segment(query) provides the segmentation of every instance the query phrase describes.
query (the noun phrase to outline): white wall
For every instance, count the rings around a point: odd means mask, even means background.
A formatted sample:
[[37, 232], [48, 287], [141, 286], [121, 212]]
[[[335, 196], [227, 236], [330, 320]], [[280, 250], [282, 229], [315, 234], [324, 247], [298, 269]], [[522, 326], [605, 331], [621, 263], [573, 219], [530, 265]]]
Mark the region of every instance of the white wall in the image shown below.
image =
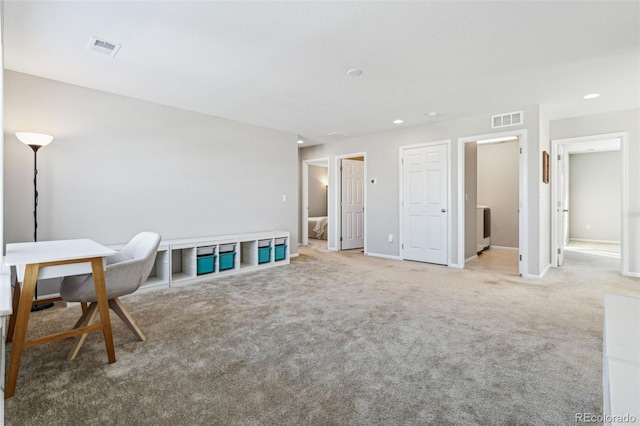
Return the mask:
[[[300, 150], [300, 162], [308, 159], [328, 157], [333, 164], [336, 156], [359, 152], [367, 152], [367, 186], [366, 213], [367, 253], [395, 256], [400, 256], [398, 237], [390, 244], [387, 239], [389, 234], [399, 236], [399, 147], [450, 139], [452, 143], [452, 164], [450, 164], [452, 176], [452, 209], [449, 213], [449, 219], [453, 227], [453, 234], [451, 242], [452, 264], [460, 264], [465, 259], [458, 259], [458, 168], [457, 164], [458, 152], [457, 138], [496, 133], [490, 126], [490, 114], [483, 115], [419, 126], [308, 147]], [[528, 182], [529, 198], [527, 202], [530, 238], [528, 242], [529, 259], [525, 269], [532, 275], [540, 275], [540, 247], [539, 243], [541, 236], [540, 217], [539, 150], [539, 106], [523, 107], [525, 126], [515, 126], [506, 130], [527, 129], [527, 146], [528, 166], [531, 176]], [[330, 176], [329, 190], [330, 195], [329, 215], [335, 214], [334, 176]], [[329, 237], [329, 247], [336, 247], [335, 236], [332, 232]], [[370, 183], [373, 178], [378, 179], [376, 184]], [[550, 233], [550, 226], [542, 231]]]
[[166, 239], [270, 230], [282, 230], [291, 232], [291, 251], [296, 254], [298, 236], [297, 135], [142, 101], [23, 74], [7, 71], [5, 75], [4, 226], [5, 242], [31, 241], [32, 237], [33, 180], [33, 152], [16, 139], [15, 131], [32, 131], [52, 134], [56, 139], [38, 152], [39, 218], [39, 240], [87, 237], [109, 245], [125, 242], [140, 230], [156, 230]]
[[622, 214], [628, 222], [628, 267], [630, 274], [640, 276], [640, 167], [637, 166], [640, 162], [640, 107], [616, 112], [552, 121], [550, 125], [550, 135], [552, 139], [561, 139], [584, 136], [623, 132], [628, 132], [628, 140], [627, 159], [629, 166], [628, 188], [627, 192], [628, 202], [628, 210]]
[[490, 206], [491, 211], [491, 245], [517, 248], [519, 235], [518, 207], [519, 199], [519, 144], [517, 140], [502, 143], [484, 144], [478, 144], [477, 153], [478, 162], [477, 167], [477, 204]]
[[569, 217], [570, 229], [569, 238], [604, 241], [620, 241], [620, 177], [620, 150], [611, 152], [602, 152], [573, 154], [569, 156], [570, 167], [569, 192]]
[[327, 188], [326, 186], [328, 182], [328, 167], [312, 165], [309, 165], [308, 182], [308, 217], [327, 216]]

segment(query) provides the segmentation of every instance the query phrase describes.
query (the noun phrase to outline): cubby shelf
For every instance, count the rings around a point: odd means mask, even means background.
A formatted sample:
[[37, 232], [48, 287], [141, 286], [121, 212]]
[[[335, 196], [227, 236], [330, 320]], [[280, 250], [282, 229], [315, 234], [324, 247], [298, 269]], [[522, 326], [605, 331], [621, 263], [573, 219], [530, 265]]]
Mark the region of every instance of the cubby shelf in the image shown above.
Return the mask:
[[[276, 266], [290, 263], [290, 232], [278, 231], [269, 231], [256, 233], [201, 237], [172, 240], [163, 240], [157, 254], [152, 273], [143, 287], [180, 285], [186, 283], [201, 281], [246, 271]], [[208, 256], [213, 256], [213, 270], [207, 268], [205, 272], [198, 273], [198, 254], [200, 248]], [[271, 248], [268, 260], [259, 261], [259, 245], [268, 243]], [[275, 258], [276, 245], [278, 245], [279, 258]]]

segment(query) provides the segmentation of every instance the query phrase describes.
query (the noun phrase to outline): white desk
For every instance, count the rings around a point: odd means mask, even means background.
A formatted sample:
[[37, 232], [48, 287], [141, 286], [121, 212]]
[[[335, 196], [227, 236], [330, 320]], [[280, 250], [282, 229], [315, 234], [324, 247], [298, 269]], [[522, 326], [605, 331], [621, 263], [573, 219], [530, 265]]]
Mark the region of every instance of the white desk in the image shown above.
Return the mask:
[[624, 416], [636, 419], [630, 423], [640, 422], [640, 298], [629, 296], [606, 294], [604, 303], [603, 358], [603, 386], [605, 425], [624, 423]]
[[[95, 331], [103, 330], [109, 363], [116, 362], [104, 277], [104, 257], [114, 254], [114, 250], [87, 239], [7, 244], [5, 265], [16, 267], [17, 281], [23, 284], [14, 286], [13, 307], [7, 335], [7, 341], [13, 341], [4, 399], [14, 396], [22, 352], [25, 348]], [[32, 340], [26, 342], [26, 333], [37, 280], [85, 273], [93, 273], [101, 319], [101, 323], [71, 330]]]

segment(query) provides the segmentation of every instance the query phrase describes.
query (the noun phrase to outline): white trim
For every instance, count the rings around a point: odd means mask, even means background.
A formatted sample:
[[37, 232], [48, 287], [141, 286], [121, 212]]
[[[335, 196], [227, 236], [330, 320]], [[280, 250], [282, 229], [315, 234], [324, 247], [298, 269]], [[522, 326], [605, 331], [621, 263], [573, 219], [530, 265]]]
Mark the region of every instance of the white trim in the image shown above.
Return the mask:
[[490, 248], [503, 250], [514, 251], [519, 251], [519, 248], [517, 247], [499, 246], [497, 245], [491, 245]]
[[[301, 221], [300, 225], [301, 229], [301, 239], [300, 244], [304, 245], [308, 245], [308, 180], [309, 165], [327, 165], [328, 169], [327, 174], [329, 180], [331, 170], [330, 157], [323, 157], [321, 158], [304, 160], [302, 170], [302, 190]], [[330, 227], [331, 220], [329, 217], [329, 213], [327, 210], [328, 220], [327, 225], [329, 231]]]
[[[619, 132], [615, 133], [601, 134], [558, 139], [551, 140], [551, 155], [552, 161], [557, 161], [558, 149], [559, 145], [587, 142], [609, 139], [620, 139], [621, 173], [621, 201], [621, 223], [620, 258], [621, 260], [620, 271], [622, 275], [631, 276], [635, 276], [629, 270], [629, 244], [628, 239], [629, 203], [628, 199], [629, 195], [629, 169], [628, 146], [628, 132]], [[555, 268], [558, 264], [558, 234], [557, 229], [558, 225], [557, 210], [558, 195], [557, 180], [557, 167], [551, 167], [551, 180], [552, 184], [551, 191], [551, 228], [552, 233], [551, 238], [551, 263]]]
[[396, 260], [401, 260], [403, 259], [399, 256], [389, 255], [376, 253], [372, 253], [368, 252], [369, 253], [365, 253], [365, 255], [372, 257], [387, 259]]
[[538, 275], [534, 274], [528, 274], [522, 277], [528, 279], [541, 280], [547, 272], [551, 267], [551, 263], [549, 263], [544, 269], [541, 274]]
[[[464, 188], [465, 180], [465, 169], [464, 165], [465, 161], [465, 143], [474, 142], [480, 139], [489, 139], [510, 136], [518, 136], [519, 142], [519, 147], [522, 153], [519, 156], [519, 251], [521, 259], [519, 262], [519, 271], [520, 275], [526, 278], [531, 277], [528, 273], [528, 242], [529, 238], [528, 219], [528, 172], [527, 161], [528, 157], [527, 146], [527, 129], [514, 130], [504, 132], [462, 137], [457, 139], [458, 159], [458, 252], [457, 256], [458, 260], [464, 259], [465, 253], [465, 192]], [[465, 268], [462, 264], [459, 268]]]
[[570, 238], [569, 242], [574, 241], [581, 242], [596, 243], [615, 244], [621, 244], [621, 241], [600, 240], [574, 238]]
[[295, 253], [291, 254], [290, 252], [289, 258], [292, 258], [299, 257], [299, 253]]
[[625, 274], [626, 276], [640, 278], [640, 272], [627, 272], [629, 273]]
[[452, 209], [452, 154], [451, 139], [437, 141], [401, 146], [399, 148], [399, 156], [398, 160], [399, 172], [399, 200], [398, 204], [399, 210], [399, 235], [398, 246], [399, 254], [398, 259], [404, 260], [403, 246], [404, 236], [403, 205], [404, 194], [403, 193], [403, 151], [416, 148], [426, 147], [446, 144], [447, 154], [447, 212], [449, 213], [447, 223], [447, 262], [446, 266], [450, 267], [459, 268], [459, 265], [453, 263], [452, 259], [453, 255], [452, 244], [453, 238], [452, 217], [451, 213]]
[[364, 199], [364, 247], [363, 249], [366, 254], [367, 250], [367, 230], [368, 222], [367, 218], [368, 210], [367, 205], [368, 201], [367, 190], [367, 155], [366, 151], [335, 156], [335, 189], [333, 192], [335, 197], [334, 201], [335, 225], [334, 229], [335, 241], [335, 250], [339, 251], [341, 250], [340, 237], [342, 226], [342, 220], [340, 212], [341, 193], [342, 187], [340, 168], [341, 159], [348, 159], [356, 157], [364, 157], [364, 183], [363, 187]]
[[470, 262], [478, 259], [478, 255], [477, 254], [475, 255], [470, 257], [466, 259], [465, 260], [465, 264], [469, 263]]

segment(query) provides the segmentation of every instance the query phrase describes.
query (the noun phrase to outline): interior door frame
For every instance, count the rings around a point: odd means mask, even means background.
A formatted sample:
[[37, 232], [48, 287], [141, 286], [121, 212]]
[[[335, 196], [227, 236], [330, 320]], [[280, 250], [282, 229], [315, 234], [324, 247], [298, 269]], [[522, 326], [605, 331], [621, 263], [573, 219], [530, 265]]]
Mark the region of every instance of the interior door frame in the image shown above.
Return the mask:
[[336, 218], [334, 227], [335, 249], [339, 251], [342, 249], [340, 240], [342, 228], [341, 201], [342, 197], [341, 162], [342, 159], [348, 159], [358, 157], [364, 157], [364, 183], [363, 187], [364, 205], [364, 223], [363, 227], [364, 239], [364, 254], [368, 256], [367, 243], [367, 218], [368, 210], [367, 206], [368, 202], [367, 189], [367, 155], [366, 151], [335, 156], [334, 179], [335, 184], [334, 199], [334, 217]]
[[[328, 167], [327, 178], [330, 181], [331, 172], [330, 157], [323, 157], [303, 161], [302, 170], [302, 194], [301, 217], [301, 239], [300, 244], [305, 246], [308, 245], [308, 211], [309, 195], [308, 191], [309, 185], [309, 165], [325, 165]], [[330, 232], [331, 228], [331, 220], [328, 205], [327, 207], [327, 231]], [[329, 189], [332, 188], [329, 181], [327, 184]]]
[[416, 148], [428, 147], [438, 145], [446, 145], [447, 153], [447, 207], [447, 211], [449, 214], [447, 222], [447, 267], [456, 267], [452, 260], [453, 253], [452, 246], [453, 237], [452, 214], [452, 160], [451, 139], [436, 141], [410, 145], [400, 146], [398, 163], [399, 171], [399, 199], [398, 203], [399, 209], [399, 255], [400, 259], [404, 259], [404, 251], [403, 247], [404, 237], [404, 208], [403, 204], [404, 196], [403, 158], [404, 151]]
[[[621, 253], [621, 274], [628, 276], [636, 276], [629, 273], [629, 265], [628, 230], [628, 199], [629, 177], [628, 138], [628, 132], [611, 133], [558, 139], [551, 140], [551, 153], [552, 163], [555, 163], [558, 153], [558, 146], [568, 144], [590, 142], [607, 139], [620, 139], [621, 173], [621, 191], [620, 195], [621, 209], [621, 233], [620, 237]], [[551, 263], [552, 267], [558, 267], [558, 229], [557, 204], [559, 199], [558, 176], [558, 172], [557, 167], [551, 167], [551, 219]]]
[[529, 239], [528, 220], [528, 174], [527, 161], [528, 157], [527, 148], [527, 129], [514, 129], [514, 130], [495, 133], [478, 135], [458, 138], [458, 235], [458, 249], [457, 258], [458, 262], [455, 266], [463, 270], [465, 263], [465, 151], [465, 144], [484, 139], [489, 139], [513, 136], [517, 136], [519, 140], [519, 146], [520, 150], [519, 159], [519, 268], [519, 273], [522, 277], [527, 278], [535, 277], [529, 274], [528, 269], [528, 243]]

